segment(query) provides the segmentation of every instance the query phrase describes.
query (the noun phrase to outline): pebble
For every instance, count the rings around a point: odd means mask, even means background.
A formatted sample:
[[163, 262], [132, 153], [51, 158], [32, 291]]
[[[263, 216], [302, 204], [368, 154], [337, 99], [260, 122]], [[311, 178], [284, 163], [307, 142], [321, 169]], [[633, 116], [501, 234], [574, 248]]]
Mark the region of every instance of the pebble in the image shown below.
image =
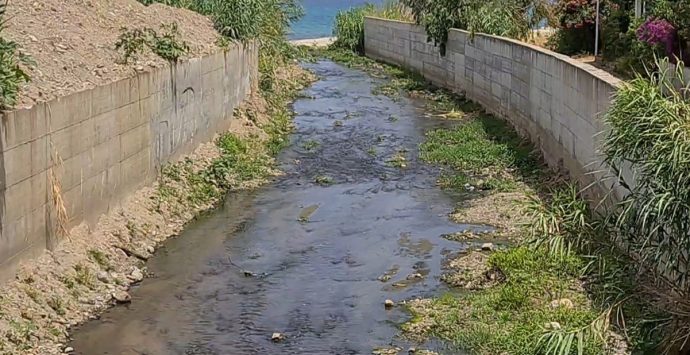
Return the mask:
[[395, 306], [395, 302], [389, 299], [386, 299], [384, 303], [385, 308], [391, 308]]
[[102, 282], [105, 283], [109, 283], [110, 281], [110, 276], [108, 272], [102, 271], [97, 274], [97, 279]]
[[74, 352], [74, 348], [70, 347], [66, 347], [64, 350], [65, 353], [69, 353]]
[[493, 243], [484, 243], [483, 245], [482, 243], [481, 249], [484, 251], [492, 251], [496, 248], [495, 247]]
[[112, 293], [112, 297], [115, 299], [117, 303], [130, 303], [131, 301], [131, 296], [125, 291], [116, 291]]
[[271, 337], [271, 340], [275, 342], [279, 342], [283, 340], [284, 340], [285, 336], [281, 333], [277, 332], [274, 332]]
[[128, 275], [128, 278], [134, 282], [138, 282], [142, 281], [144, 277], [143, 273], [140, 269], [135, 267], [132, 272]]
[[153, 254], [155, 252], [155, 248], [153, 246], [149, 246], [146, 248], [149, 253]]
[[420, 273], [414, 273], [407, 276], [407, 280], [418, 279], [424, 278], [422, 277], [424, 276]]
[[572, 309], [574, 308], [574, 304], [571, 300], [566, 298], [561, 298], [563, 299], [559, 299], [553, 300], [550, 304], [551, 308], [559, 308], [561, 307], [567, 309]]
[[34, 36], [33, 35], [29, 35], [29, 39], [33, 42], [38, 42], [38, 39]]

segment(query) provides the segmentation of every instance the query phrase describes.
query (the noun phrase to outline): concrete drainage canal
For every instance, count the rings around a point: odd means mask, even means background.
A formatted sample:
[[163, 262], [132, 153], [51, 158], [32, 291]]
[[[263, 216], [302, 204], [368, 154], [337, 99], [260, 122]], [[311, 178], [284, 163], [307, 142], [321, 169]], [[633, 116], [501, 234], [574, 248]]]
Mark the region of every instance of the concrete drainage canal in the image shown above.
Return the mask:
[[427, 348], [443, 353], [458, 353], [437, 343], [415, 344], [400, 335], [399, 325], [409, 317], [401, 307], [384, 307], [384, 300], [398, 301], [445, 292], [440, 277], [445, 256], [463, 247], [439, 236], [479, 226], [456, 225], [447, 219], [456, 199], [437, 188], [438, 170], [418, 160], [418, 146], [427, 130], [449, 122], [423, 116], [424, 103], [407, 98], [396, 100], [371, 93], [378, 79], [325, 60], [308, 66], [321, 77], [293, 106], [297, 114], [291, 144], [278, 158], [285, 174], [268, 186], [253, 192], [228, 196], [225, 205], [189, 226], [183, 235], [168, 242], [147, 265], [153, 276], [131, 292], [133, 303], [109, 310], [98, 320], [78, 328], [70, 345], [78, 354], [370, 354], [373, 349], [389, 346]]

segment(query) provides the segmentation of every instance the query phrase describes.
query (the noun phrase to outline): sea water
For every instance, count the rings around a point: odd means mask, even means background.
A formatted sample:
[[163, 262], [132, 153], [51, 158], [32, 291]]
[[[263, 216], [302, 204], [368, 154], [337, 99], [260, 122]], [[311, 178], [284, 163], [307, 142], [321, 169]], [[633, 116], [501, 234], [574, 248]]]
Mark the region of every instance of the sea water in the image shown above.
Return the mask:
[[363, 5], [367, 3], [378, 4], [383, 3], [383, 0], [300, 0], [305, 12], [304, 17], [298, 22], [293, 24], [289, 36], [290, 39], [306, 39], [326, 37], [332, 36], [332, 30], [333, 24], [336, 14], [340, 11], [349, 9], [349, 8]]

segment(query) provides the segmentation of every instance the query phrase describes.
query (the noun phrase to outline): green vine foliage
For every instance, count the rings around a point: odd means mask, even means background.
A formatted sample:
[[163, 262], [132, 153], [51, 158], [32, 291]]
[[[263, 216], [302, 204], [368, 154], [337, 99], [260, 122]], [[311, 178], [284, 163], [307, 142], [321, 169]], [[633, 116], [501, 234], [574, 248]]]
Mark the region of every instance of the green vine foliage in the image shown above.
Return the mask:
[[[16, 42], [5, 39], [2, 35], [5, 25], [4, 20], [0, 20], [0, 109], [4, 110], [12, 108], [16, 104], [18, 92], [22, 84], [29, 81], [29, 77], [20, 65], [22, 64], [27, 65], [31, 65], [31, 59], [27, 56], [21, 53]], [[7, 1], [0, 2], [0, 19], [4, 18], [7, 6]]]

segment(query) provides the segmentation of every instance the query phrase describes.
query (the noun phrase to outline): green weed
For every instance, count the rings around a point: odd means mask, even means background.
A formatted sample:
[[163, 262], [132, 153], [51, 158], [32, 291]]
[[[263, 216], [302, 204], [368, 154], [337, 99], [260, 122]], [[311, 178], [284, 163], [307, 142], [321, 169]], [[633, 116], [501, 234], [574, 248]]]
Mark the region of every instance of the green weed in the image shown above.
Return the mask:
[[47, 301], [48, 306], [52, 308], [57, 314], [62, 316], [66, 314], [66, 312], [63, 300], [57, 296], [51, 296]]
[[111, 269], [110, 261], [109, 260], [106, 254], [101, 251], [93, 249], [88, 251], [88, 254], [90, 258], [105, 270], [107, 271]]
[[21, 65], [29, 65], [33, 64], [31, 58], [20, 51], [17, 43], [7, 39], [1, 34], [5, 29], [6, 20], [5, 17], [8, 5], [7, 0], [0, 1], [0, 109], [4, 110], [11, 109], [17, 102], [17, 95], [21, 85], [30, 79], [26, 72], [22, 69]]
[[125, 64], [132, 60], [136, 60], [137, 56], [146, 48], [148, 48], [160, 57], [169, 61], [176, 61], [188, 52], [188, 45], [183, 40], [179, 39], [179, 33], [177, 23], [161, 26], [162, 34], [157, 33], [155, 30], [149, 28], [139, 29], [132, 29], [122, 28], [121, 33], [115, 45], [115, 49], [122, 52], [122, 60]]
[[77, 264], [74, 266], [75, 274], [74, 280], [79, 284], [91, 288], [95, 285], [95, 277], [91, 271], [86, 265], [81, 264]]

